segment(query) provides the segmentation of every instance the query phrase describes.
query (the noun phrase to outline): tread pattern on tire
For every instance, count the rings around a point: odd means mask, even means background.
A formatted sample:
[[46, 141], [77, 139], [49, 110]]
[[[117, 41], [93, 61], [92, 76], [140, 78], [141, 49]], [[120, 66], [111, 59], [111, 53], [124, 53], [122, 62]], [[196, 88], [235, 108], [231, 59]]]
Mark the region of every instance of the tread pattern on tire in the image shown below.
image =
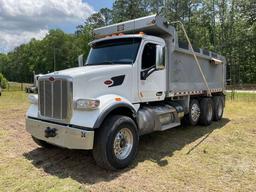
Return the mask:
[[[213, 119], [214, 121], [218, 121], [221, 120], [222, 116], [223, 116], [224, 106], [224, 100], [222, 96], [214, 96], [213, 99]], [[219, 102], [222, 102], [222, 113], [220, 117], [218, 114], [218, 108]]]
[[199, 123], [202, 125], [207, 126], [211, 124], [212, 120], [211, 118], [210, 122], [207, 117], [208, 116], [209, 108], [209, 104], [212, 105], [212, 111], [213, 109], [213, 102], [211, 98], [203, 98], [200, 102], [200, 107], [201, 115], [200, 113]]

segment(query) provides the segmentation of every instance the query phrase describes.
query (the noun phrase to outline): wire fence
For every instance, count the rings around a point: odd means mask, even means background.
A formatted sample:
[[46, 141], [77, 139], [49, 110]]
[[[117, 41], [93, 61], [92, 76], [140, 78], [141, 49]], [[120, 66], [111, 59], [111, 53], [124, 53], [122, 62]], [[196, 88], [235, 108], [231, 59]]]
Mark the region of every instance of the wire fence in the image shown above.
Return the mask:
[[8, 92], [17, 91], [25, 91], [27, 87], [32, 86], [32, 84], [25, 83], [9, 82], [8, 83], [6, 89], [3, 90]]
[[227, 85], [226, 88], [228, 90], [243, 90], [256, 91], [256, 84], [237, 84], [235, 85]]

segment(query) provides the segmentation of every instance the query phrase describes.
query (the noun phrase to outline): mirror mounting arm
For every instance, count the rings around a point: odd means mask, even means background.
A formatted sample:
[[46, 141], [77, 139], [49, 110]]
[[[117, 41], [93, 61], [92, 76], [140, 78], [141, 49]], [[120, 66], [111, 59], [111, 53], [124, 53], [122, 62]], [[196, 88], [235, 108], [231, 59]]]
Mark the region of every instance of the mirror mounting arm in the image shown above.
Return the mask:
[[148, 76], [149, 77], [153, 72], [157, 71], [156, 66], [153, 66], [149, 68], [142, 71], [141, 72], [141, 80], [146, 80]]
[[78, 66], [80, 67], [84, 66], [83, 58], [83, 54], [81, 54], [80, 56], [79, 54], [78, 61]]

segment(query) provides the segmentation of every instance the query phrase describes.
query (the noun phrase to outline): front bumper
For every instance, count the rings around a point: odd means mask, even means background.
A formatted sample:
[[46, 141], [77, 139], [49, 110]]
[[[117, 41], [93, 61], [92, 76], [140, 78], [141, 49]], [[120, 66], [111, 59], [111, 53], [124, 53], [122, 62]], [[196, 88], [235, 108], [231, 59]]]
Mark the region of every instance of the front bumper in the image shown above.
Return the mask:
[[[62, 147], [72, 149], [81, 149], [88, 150], [93, 149], [94, 135], [94, 131], [90, 131], [78, 128], [75, 128], [67, 126], [43, 121], [35, 119], [27, 118], [26, 121], [26, 129], [30, 134], [36, 138], [47, 142], [48, 143]], [[52, 137], [45, 137], [45, 130], [48, 128], [55, 129], [56, 131], [56, 136]]]

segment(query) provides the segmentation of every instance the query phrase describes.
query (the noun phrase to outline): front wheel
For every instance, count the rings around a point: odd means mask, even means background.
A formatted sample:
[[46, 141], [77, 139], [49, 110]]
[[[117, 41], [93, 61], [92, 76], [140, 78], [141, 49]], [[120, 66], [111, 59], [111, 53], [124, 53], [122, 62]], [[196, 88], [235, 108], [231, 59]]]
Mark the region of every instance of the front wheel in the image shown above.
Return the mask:
[[100, 167], [110, 170], [115, 170], [124, 168], [130, 165], [135, 158], [137, 151], [139, 141], [139, 137], [136, 124], [131, 118], [124, 116], [119, 115], [115, 115], [107, 119], [100, 128], [96, 132], [94, 147], [93, 151], [93, 155], [96, 162]]

